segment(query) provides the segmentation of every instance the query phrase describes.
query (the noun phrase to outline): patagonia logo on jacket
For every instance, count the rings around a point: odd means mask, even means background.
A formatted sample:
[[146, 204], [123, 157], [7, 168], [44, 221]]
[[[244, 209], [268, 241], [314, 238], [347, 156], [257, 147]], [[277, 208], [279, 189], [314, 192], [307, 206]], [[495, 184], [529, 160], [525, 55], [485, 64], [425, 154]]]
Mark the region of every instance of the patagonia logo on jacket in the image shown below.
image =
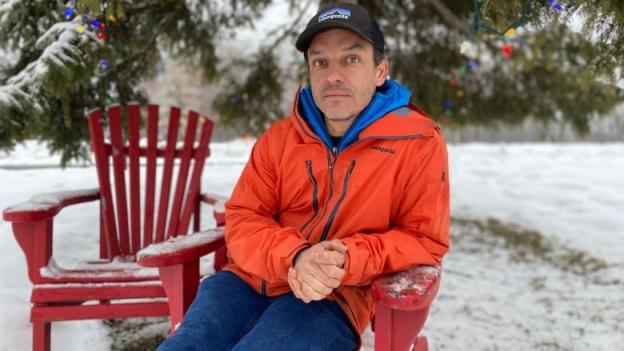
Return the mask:
[[391, 154], [395, 154], [396, 152], [396, 150], [391, 148], [383, 147], [377, 145], [374, 145], [370, 146], [370, 149], [376, 150], [382, 152]]

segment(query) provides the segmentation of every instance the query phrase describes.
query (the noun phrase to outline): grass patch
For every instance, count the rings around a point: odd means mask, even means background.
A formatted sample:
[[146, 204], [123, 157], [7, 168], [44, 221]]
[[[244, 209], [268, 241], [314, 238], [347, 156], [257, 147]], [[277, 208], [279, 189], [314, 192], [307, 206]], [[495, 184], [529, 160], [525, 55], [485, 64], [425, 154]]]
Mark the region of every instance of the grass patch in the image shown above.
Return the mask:
[[134, 318], [132, 319], [119, 319], [105, 320], [104, 323], [110, 329], [109, 334], [113, 342], [111, 348], [112, 351], [153, 351], [165, 340], [169, 323], [167, 318]]
[[[462, 228], [461, 235], [452, 238], [456, 240], [475, 240], [481, 243], [495, 244], [499, 241], [509, 252], [513, 260], [524, 262], [542, 262], [547, 263], [561, 270], [581, 275], [586, 275], [607, 268], [607, 263], [603, 260], [587, 253], [564, 245], [553, 238], [549, 238], [537, 231], [524, 229], [517, 225], [506, 223], [493, 219], [483, 221], [479, 220], [453, 218], [452, 223]], [[474, 229], [468, 232], [476, 235], [464, 236], [464, 229]]]

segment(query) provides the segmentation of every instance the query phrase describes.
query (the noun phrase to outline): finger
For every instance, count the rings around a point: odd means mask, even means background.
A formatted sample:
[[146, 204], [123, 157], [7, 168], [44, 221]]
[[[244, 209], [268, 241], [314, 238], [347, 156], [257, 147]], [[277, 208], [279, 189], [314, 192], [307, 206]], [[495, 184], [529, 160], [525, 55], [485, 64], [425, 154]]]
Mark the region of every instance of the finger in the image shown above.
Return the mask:
[[318, 268], [318, 273], [314, 273], [309, 271], [302, 272], [299, 276], [299, 282], [307, 284], [311, 288], [317, 293], [322, 294], [326, 296], [332, 292], [333, 288], [327, 284], [326, 284], [320, 279], [315, 276], [317, 274], [322, 274]]
[[294, 295], [299, 299], [304, 300], [304, 295], [301, 289], [301, 285], [298, 279], [297, 278], [297, 274], [295, 269], [291, 268], [289, 269], [288, 278], [288, 282]]
[[341, 252], [335, 251], [323, 250], [316, 255], [315, 260], [320, 264], [330, 264], [335, 265], [339, 267], [343, 267], [345, 260], [345, 254]]
[[[313, 265], [306, 266], [304, 270], [299, 271], [300, 280], [307, 280], [308, 285], [309, 285], [317, 291], [324, 294], [329, 294], [332, 290], [340, 285], [340, 279], [333, 278], [328, 276], [323, 272], [322, 265], [316, 264], [311, 264]], [[337, 267], [333, 265], [327, 265], [333, 267]]]
[[302, 289], [302, 290], [308, 301], [305, 300], [303, 301], [307, 303], [313, 300], [314, 301], [319, 301], [324, 299], [327, 295], [322, 294], [314, 290], [314, 289], [304, 282], [301, 283]]
[[320, 268], [328, 279], [331, 281], [335, 281], [337, 282], [337, 286], [332, 285], [333, 288], [337, 288], [339, 286], [342, 279], [345, 274], [345, 270], [334, 265], [320, 265]]
[[337, 251], [342, 253], [346, 253], [348, 248], [347, 247], [342, 241], [338, 240], [331, 240], [329, 241], [325, 241], [321, 243], [323, 243], [323, 247], [326, 249]]

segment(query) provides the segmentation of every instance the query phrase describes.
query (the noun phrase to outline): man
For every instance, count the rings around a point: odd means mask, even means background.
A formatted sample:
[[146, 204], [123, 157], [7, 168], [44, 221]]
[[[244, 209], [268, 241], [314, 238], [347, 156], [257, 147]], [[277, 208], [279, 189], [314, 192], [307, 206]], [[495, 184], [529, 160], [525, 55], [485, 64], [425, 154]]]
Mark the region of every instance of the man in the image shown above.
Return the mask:
[[160, 347], [165, 350], [355, 350], [360, 336], [374, 315], [370, 284], [380, 274], [410, 269], [420, 264], [438, 264], [449, 247], [449, 192], [446, 147], [436, 125], [417, 108], [409, 103], [410, 91], [388, 78], [388, 65], [383, 34], [365, 9], [356, 5], [337, 4], [322, 10], [311, 20], [296, 42], [297, 49], [303, 52], [307, 63], [311, 87], [299, 91], [290, 117], [276, 123], [259, 139], [226, 207], [226, 240], [229, 262], [225, 269], [202, 281], [197, 296], [177, 332]]

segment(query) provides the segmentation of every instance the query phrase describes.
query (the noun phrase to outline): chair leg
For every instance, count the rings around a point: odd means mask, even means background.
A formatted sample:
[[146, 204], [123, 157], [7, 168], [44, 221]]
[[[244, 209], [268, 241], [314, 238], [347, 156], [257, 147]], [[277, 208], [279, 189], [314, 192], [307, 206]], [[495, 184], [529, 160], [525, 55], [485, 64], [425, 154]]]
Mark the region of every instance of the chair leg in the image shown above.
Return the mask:
[[51, 333], [51, 322], [37, 322], [32, 322], [33, 334], [33, 351], [50, 351]]
[[178, 325], [182, 320], [187, 309], [195, 298], [199, 281], [199, 259], [186, 263], [169, 266], [159, 267], [159, 274], [164, 288], [166, 292], [169, 306], [170, 322], [170, 333], [174, 332]]
[[214, 256], [214, 268], [215, 272], [221, 270], [222, 268], [226, 263], [227, 258], [227, 254], [226, 247], [224, 246], [216, 250]]
[[427, 338], [423, 336], [418, 336], [413, 346], [412, 350], [415, 351], [428, 351], [428, 342]]
[[414, 311], [408, 311], [394, 310], [377, 304], [375, 319], [375, 351], [407, 351], [411, 350], [420, 351], [427, 351], [427, 343], [426, 338], [422, 337], [416, 338], [422, 328], [426, 319], [428, 312], [428, 308]]

